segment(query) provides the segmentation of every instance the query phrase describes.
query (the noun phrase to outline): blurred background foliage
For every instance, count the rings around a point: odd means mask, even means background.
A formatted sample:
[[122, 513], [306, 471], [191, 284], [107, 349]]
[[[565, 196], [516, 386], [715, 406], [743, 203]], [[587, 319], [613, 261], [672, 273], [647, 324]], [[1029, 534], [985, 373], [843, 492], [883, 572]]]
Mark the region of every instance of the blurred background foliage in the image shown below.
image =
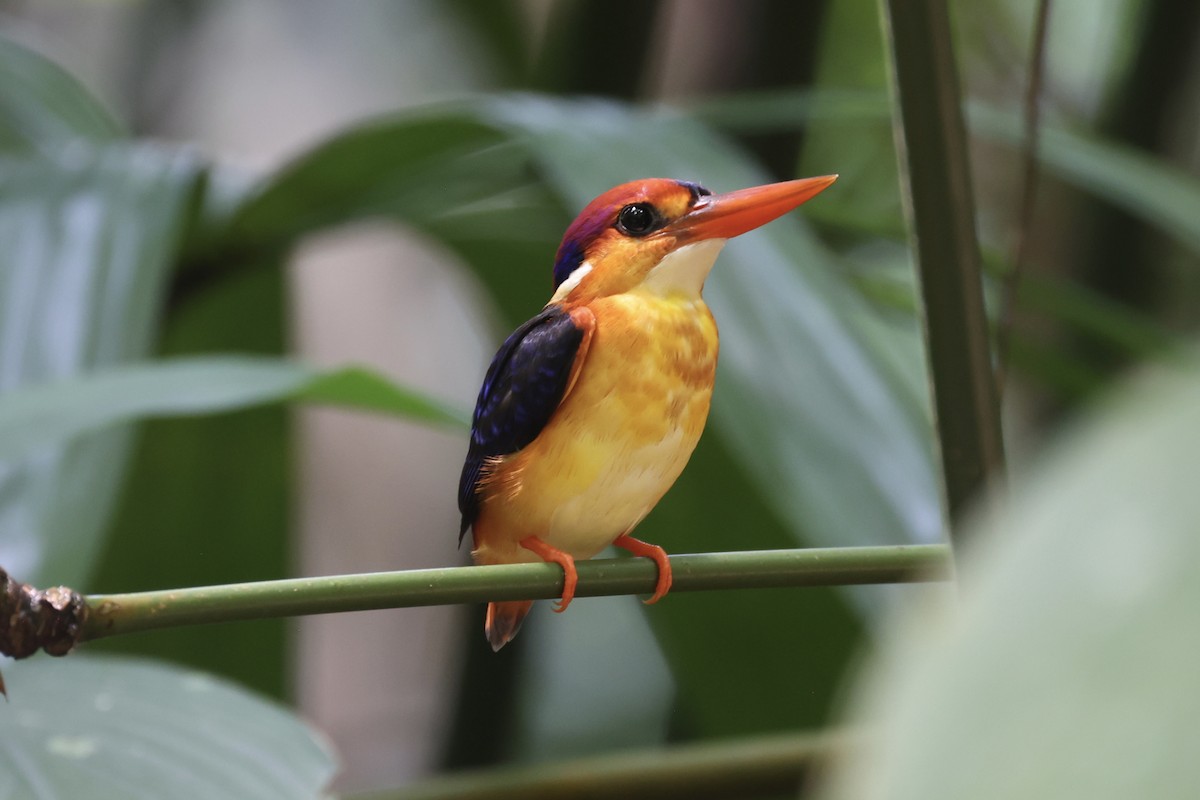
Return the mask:
[[[600, 0], [313, 3], [23, 1], [0, 7], [0, 393], [140, 361], [219, 353], [298, 357], [321, 366], [358, 362], [441, 399], [451, 414], [470, 407], [487, 358], [502, 335], [545, 302], [557, 237], [586, 200], [617, 182], [651, 174], [696, 179], [717, 191], [802, 175], [840, 172], [838, 185], [799, 214], [729, 245], [705, 292], [722, 329], [722, 361], [712, 423], [687, 472], [640, 532], [674, 552], [936, 541], [944, 534], [916, 292], [904, 230], [880, 12], [871, 0]], [[560, 619], [538, 611], [515, 645], [495, 656], [483, 645], [480, 610], [418, 609], [345, 618], [168, 631], [90, 646], [88, 650], [152, 656], [210, 671], [299, 706], [338, 746], [344, 791], [396, 785], [438, 770], [823, 726], [855, 653], [868, 646], [882, 610], [911, 588], [860, 592], [811, 589], [677, 596], [643, 614], [631, 598], [583, 601]], [[1011, 365], [1003, 400], [1014, 474], [1130, 368], [1169, 356], [1195, 329], [1200, 288], [1199, 8], [1184, 0], [1057, 0], [1048, 32], [1036, 212], [1020, 231], [1021, 123], [1035, 3], [1024, 0], [951, 3], [972, 141], [976, 198], [992, 308], [998, 308], [1018, 236], [1030, 242], [1007, 336]], [[109, 427], [0, 462], [0, 564], [23, 580], [106, 592], [456, 563], [454, 494], [464, 432], [273, 404], [212, 415], [166, 376], [163, 404], [142, 425]]]

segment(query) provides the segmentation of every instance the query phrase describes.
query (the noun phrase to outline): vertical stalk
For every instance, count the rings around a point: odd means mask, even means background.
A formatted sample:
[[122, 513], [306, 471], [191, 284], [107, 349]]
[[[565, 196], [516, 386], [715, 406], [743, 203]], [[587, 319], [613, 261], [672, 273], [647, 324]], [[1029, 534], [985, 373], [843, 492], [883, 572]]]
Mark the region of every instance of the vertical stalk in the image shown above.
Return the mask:
[[1014, 313], [1028, 255], [1037, 193], [1041, 122], [1041, 98], [1050, 7], [1050, 0], [1038, 0], [1034, 21], [1028, 79], [1024, 104], [1023, 172], [1017, 216], [1015, 241], [1009, 261], [1010, 267], [1003, 284], [995, 326], [996, 346], [996, 383], [998, 396], [1003, 397], [1009, 365], [1009, 353], [1013, 332]]
[[924, 308], [924, 323], [947, 503], [954, 539], [964, 507], [975, 497], [1001, 480], [1004, 463], [999, 407], [992, 370], [965, 131], [946, 0], [884, 0], [885, 39], [889, 42], [893, 61], [894, 103], [900, 114], [896, 132], [910, 237], [918, 269]]

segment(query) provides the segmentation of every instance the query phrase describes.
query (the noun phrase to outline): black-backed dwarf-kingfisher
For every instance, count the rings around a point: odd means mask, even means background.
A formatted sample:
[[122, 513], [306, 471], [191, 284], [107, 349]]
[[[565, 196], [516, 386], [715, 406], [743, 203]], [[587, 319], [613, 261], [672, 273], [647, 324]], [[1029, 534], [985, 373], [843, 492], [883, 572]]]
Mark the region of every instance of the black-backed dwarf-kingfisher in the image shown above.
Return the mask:
[[[656, 588], [648, 603], [656, 602], [671, 589], [671, 569], [665, 550], [629, 536], [677, 479], [696, 446], [708, 416], [718, 353], [718, 328], [700, 292], [725, 240], [752, 230], [796, 208], [832, 184], [836, 175], [771, 184], [717, 195], [694, 183], [667, 179], [640, 180], [617, 186], [594, 199], [567, 229], [553, 265], [554, 292], [546, 307], [505, 339], [487, 371], [474, 413], [471, 437], [459, 487], [460, 543], [468, 528], [473, 530], [475, 563], [492, 564], [545, 561], [561, 564], [565, 576], [559, 612], [572, 601], [577, 581], [574, 560], [591, 558], [611, 544], [654, 560], [659, 568]], [[495, 651], [514, 638], [533, 601], [507, 601], [488, 604], [485, 632]]]

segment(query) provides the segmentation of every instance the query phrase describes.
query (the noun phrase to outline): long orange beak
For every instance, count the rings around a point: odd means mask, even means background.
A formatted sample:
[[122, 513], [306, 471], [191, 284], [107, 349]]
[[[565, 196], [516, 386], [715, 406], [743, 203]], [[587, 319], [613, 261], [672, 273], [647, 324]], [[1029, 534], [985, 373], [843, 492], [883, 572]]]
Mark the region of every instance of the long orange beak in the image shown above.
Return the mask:
[[731, 238], [755, 229], [787, 213], [818, 194], [836, 181], [838, 175], [827, 175], [759, 186], [701, 198], [693, 209], [663, 231], [674, 234], [682, 241], [688, 242], [719, 238]]

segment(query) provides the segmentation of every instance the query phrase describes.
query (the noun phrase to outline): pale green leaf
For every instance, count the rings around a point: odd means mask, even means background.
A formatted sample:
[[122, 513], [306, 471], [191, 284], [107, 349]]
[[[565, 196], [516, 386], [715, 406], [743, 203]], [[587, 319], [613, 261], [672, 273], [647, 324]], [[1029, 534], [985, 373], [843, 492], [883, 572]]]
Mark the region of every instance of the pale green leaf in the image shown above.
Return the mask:
[[0, 397], [0, 459], [23, 455], [42, 445], [59, 443], [83, 433], [145, 418], [208, 414], [292, 400], [390, 413], [425, 422], [466, 426], [465, 416], [364, 368], [354, 367], [325, 371], [287, 360], [263, 357], [207, 356], [123, 365], [80, 375], [65, 380], [25, 387]]
[[1046, 462], [1023, 478], [960, 559], [958, 597], [946, 597], [940, 613], [911, 613], [868, 674], [855, 703], [856, 716], [872, 734], [865, 748], [847, 752], [827, 797], [862, 800], [1050, 798], [1057, 800], [1124, 800], [1131, 797], [1188, 798], [1200, 783], [1200, 694], [1196, 690], [1196, 664], [1200, 662], [1200, 538], [1196, 534], [1200, 497], [1195, 486], [1195, 459], [1200, 443], [1200, 369], [1194, 359], [1188, 369], [1145, 376], [1054, 450]]
[[121, 127], [81, 85], [58, 65], [0, 36], [0, 151], [19, 152], [38, 152], [51, 156], [59, 153], [73, 141], [79, 139], [98, 141], [114, 140], [122, 135]]
[[241, 800], [294, 800], [326, 797], [325, 789], [336, 768], [327, 744], [291, 712], [214, 676], [148, 661], [73, 656], [65, 659], [36, 658], [3, 666], [9, 701], [0, 709], [5, 721], [0, 727], [0, 800], [76, 800], [81, 798], [139, 800], [237, 798]]
[[[151, 347], [169, 273], [202, 171], [193, 157], [156, 148], [118, 145], [94, 148], [79, 144], [59, 159], [0, 159], [0, 333], [0, 394], [26, 384], [66, 378], [82, 371], [147, 355]], [[92, 563], [126, 463], [128, 440], [125, 430], [111, 430], [20, 460], [0, 463], [0, 548], [7, 566], [26, 580], [79, 583]]]

